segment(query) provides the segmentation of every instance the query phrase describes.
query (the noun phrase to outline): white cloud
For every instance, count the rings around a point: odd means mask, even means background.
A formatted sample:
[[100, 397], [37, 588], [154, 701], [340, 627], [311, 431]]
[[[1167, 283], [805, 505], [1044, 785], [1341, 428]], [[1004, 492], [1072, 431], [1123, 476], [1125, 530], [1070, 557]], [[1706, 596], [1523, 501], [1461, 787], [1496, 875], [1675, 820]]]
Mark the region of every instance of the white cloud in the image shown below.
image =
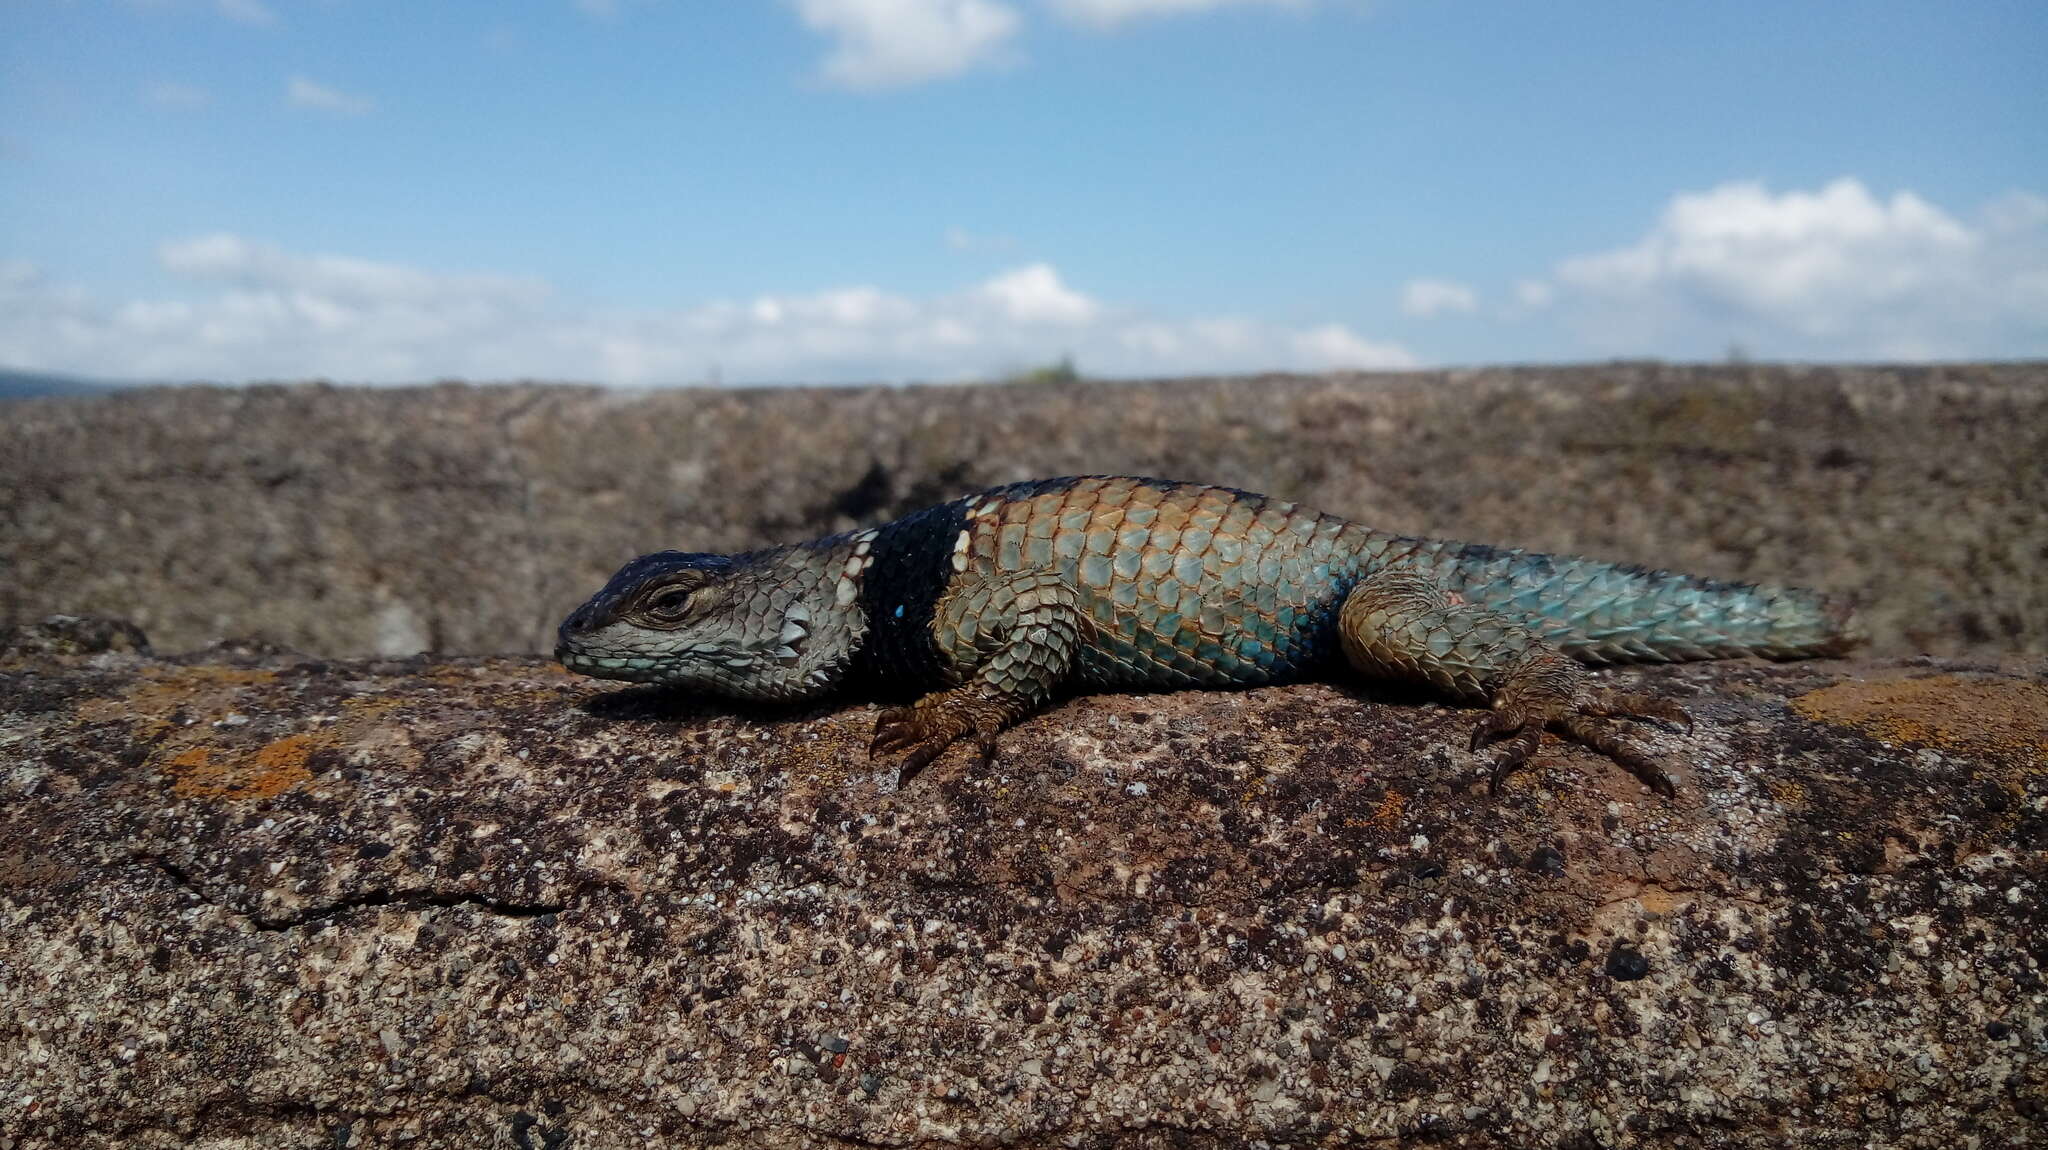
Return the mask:
[[385, 262], [296, 253], [229, 234], [165, 243], [157, 254], [162, 267], [196, 288], [184, 298], [106, 303], [18, 262], [0, 262], [0, 365], [120, 378], [222, 380], [328, 378], [376, 382], [420, 381], [446, 377], [582, 379], [621, 383], [696, 382], [713, 375], [741, 382], [847, 382], [873, 380], [991, 378], [1071, 354], [1085, 371], [1106, 375], [1411, 366], [1415, 359], [1397, 345], [1372, 342], [1337, 324], [1297, 330], [1241, 318], [1167, 319], [1099, 301], [1065, 284], [1051, 264], [1027, 264], [950, 293], [917, 299], [865, 285], [661, 310], [583, 307], [559, 298], [544, 282], [526, 277], [442, 273]]
[[983, 298], [994, 303], [1007, 319], [1020, 324], [1086, 324], [1096, 317], [1099, 309], [1093, 299], [1065, 287], [1053, 266], [1041, 262], [1028, 265], [997, 276], [977, 288]]
[[1274, 7], [1298, 8], [1306, 6], [1307, 0], [1049, 0], [1051, 7], [1066, 20], [1100, 29], [1111, 29], [1135, 20], [1207, 11], [1224, 7], [1257, 4]]
[[1289, 337], [1295, 361], [1318, 369], [1359, 369], [1411, 367], [1416, 365], [1416, 359], [1399, 345], [1365, 340], [1341, 325], [1329, 324], [1294, 334]]
[[329, 299], [350, 307], [433, 307], [436, 300], [491, 297], [537, 304], [548, 292], [539, 279], [434, 273], [395, 264], [329, 255], [304, 255], [225, 233], [162, 244], [157, 253], [163, 268], [188, 279], [223, 283], [240, 290], [257, 292], [288, 285], [295, 295]]
[[225, 16], [235, 21], [254, 26], [267, 26], [275, 23], [275, 15], [267, 5], [260, 0], [217, 0], [217, 8]]
[[[17, 263], [0, 281], [0, 338], [0, 363], [70, 363], [82, 373], [135, 378], [297, 378], [310, 374], [372, 379], [433, 378], [437, 355], [472, 340], [497, 341], [520, 323], [544, 315], [550, 294], [539, 281], [509, 277], [436, 274], [386, 263], [291, 253], [228, 234], [164, 244], [157, 254], [164, 269], [213, 291], [195, 298], [105, 304]], [[468, 353], [479, 368], [493, 362], [493, 349], [479, 347]], [[519, 374], [514, 361], [502, 357], [499, 370]]]
[[1453, 281], [1430, 279], [1418, 279], [1407, 282], [1402, 288], [1401, 309], [1404, 314], [1419, 318], [1430, 318], [1448, 312], [1473, 312], [1478, 306], [1478, 296], [1471, 287]]
[[1016, 9], [997, 0], [793, 0], [804, 25], [834, 41], [821, 69], [828, 82], [851, 88], [879, 88], [910, 85], [955, 75], [998, 59], [1002, 48], [1017, 32], [1021, 22]]
[[1815, 191], [1771, 192], [1759, 183], [1743, 182], [1674, 197], [1650, 232], [1631, 246], [1563, 260], [1554, 271], [1559, 303], [1583, 326], [1591, 342], [1606, 349], [1699, 356], [1736, 342], [1764, 356], [1926, 358], [2048, 352], [2048, 199], [2016, 193], [1966, 222], [1907, 190], [1881, 200], [1856, 179], [1844, 178]]
[[210, 94], [204, 89], [192, 85], [175, 82], [159, 82], [147, 86], [143, 92], [144, 99], [161, 106], [187, 108], [202, 107], [210, 102]]
[[1982, 214], [1985, 226], [1992, 234], [2011, 235], [2048, 227], [2048, 198], [2025, 192], [2013, 192], [1985, 206]]
[[362, 115], [374, 109], [374, 101], [366, 97], [345, 92], [317, 83], [303, 76], [292, 76], [287, 84], [287, 102], [293, 106], [306, 108], [343, 115]]

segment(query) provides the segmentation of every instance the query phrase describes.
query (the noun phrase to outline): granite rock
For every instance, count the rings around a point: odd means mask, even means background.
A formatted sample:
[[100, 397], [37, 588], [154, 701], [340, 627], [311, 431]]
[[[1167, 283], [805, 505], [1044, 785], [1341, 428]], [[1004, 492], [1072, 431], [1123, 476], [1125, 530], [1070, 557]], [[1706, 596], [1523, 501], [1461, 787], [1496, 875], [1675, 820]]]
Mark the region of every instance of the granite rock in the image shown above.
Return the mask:
[[1391, 530], [1583, 554], [1741, 580], [1799, 583], [1847, 595], [1861, 605], [1878, 654], [2015, 652], [2048, 650], [2048, 364], [1714, 368], [1628, 363], [1554, 368], [967, 387], [621, 391], [524, 385], [375, 389], [316, 386], [170, 389], [6, 403], [0, 423], [0, 625], [62, 613], [130, 617], [167, 650], [190, 650], [228, 635], [329, 655], [548, 651], [553, 625], [628, 558], [654, 549], [739, 550], [868, 525], [985, 485], [1060, 474], [1129, 473], [1219, 483], [1277, 495]]
[[2002, 1147], [2048, 1137], [2048, 937], [2040, 905], [2048, 870], [2048, 662], [1934, 659], [1704, 664], [1607, 673], [1612, 681], [1682, 699], [1699, 720], [1692, 735], [1645, 725], [1641, 735], [1684, 770], [1680, 796], [1664, 801], [1598, 757], [1553, 743], [1496, 795], [1453, 783], [1475, 765], [1462, 746], [1473, 713], [1365, 686], [1334, 684], [1069, 699], [1006, 734], [996, 763], [971, 772], [956, 752], [902, 787], [864, 756], [872, 704], [747, 711], [581, 679], [529, 658], [339, 662], [236, 647], [184, 658], [18, 649], [0, 655], [0, 1147], [755, 1146], [1432, 1145], [1482, 1147]]

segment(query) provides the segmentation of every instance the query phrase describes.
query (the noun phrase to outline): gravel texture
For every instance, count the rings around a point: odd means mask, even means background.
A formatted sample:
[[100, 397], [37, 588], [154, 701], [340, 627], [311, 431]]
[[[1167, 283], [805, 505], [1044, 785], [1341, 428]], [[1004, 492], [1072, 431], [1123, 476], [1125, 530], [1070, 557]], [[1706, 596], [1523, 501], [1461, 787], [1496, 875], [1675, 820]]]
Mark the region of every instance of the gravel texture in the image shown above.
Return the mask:
[[577, 679], [538, 659], [323, 661], [242, 646], [166, 660], [139, 652], [124, 629], [71, 621], [22, 629], [0, 660], [0, 1147], [422, 1147], [1310, 1145], [1521, 1147], [2016, 1147], [2048, 1139], [2048, 938], [2041, 907], [2048, 862], [2048, 664], [2037, 658], [1707, 664], [1614, 673], [1612, 681], [1683, 699], [1698, 731], [1642, 730], [1685, 773], [1677, 800], [1661, 800], [1604, 761], [1553, 743], [1497, 796], [1455, 786], [1473, 713], [1338, 684], [1070, 699], [1006, 735], [996, 763], [969, 774], [956, 751], [900, 790], [862, 755], [873, 705], [739, 711]]
[[153, 390], [99, 398], [22, 401], [0, 406], [0, 624], [31, 622], [56, 611], [132, 618], [166, 651], [190, 650], [225, 635], [330, 655], [546, 651], [553, 625], [625, 559], [653, 549], [737, 550], [871, 524], [985, 485], [1067, 473], [1133, 473], [1218, 483], [1279, 495], [1388, 529], [1640, 562], [1723, 578], [1806, 583], [1859, 601], [1879, 654], [2043, 652], [2048, 639], [2048, 364], [1909, 368], [1604, 366], [1071, 385], [627, 392], [537, 385], [376, 390], [319, 386]]

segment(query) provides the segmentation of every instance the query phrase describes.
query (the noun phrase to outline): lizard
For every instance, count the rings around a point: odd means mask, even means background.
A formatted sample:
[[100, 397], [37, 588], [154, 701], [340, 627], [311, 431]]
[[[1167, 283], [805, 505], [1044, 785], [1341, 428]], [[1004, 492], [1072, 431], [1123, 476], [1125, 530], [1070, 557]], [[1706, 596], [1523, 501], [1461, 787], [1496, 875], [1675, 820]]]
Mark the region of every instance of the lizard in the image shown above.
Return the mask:
[[1665, 797], [1677, 793], [1673, 774], [1615, 721], [1650, 718], [1691, 729], [1690, 714], [1674, 700], [1598, 686], [1588, 666], [1751, 656], [1783, 659], [1842, 654], [1862, 638], [1844, 603], [1805, 589], [1729, 582], [1631, 565], [1385, 532], [1282, 500], [1225, 487], [1134, 477], [1086, 476], [1013, 483], [957, 498], [883, 525], [741, 554], [662, 551], [631, 560], [559, 626], [556, 657], [568, 670], [603, 679], [663, 684], [741, 700], [797, 702], [848, 689], [916, 694], [915, 701], [881, 710], [868, 750], [907, 781], [955, 742], [970, 741], [984, 766], [997, 754], [997, 734], [1066, 691], [1213, 688], [1280, 683], [1348, 666], [1368, 677], [1422, 684], [1451, 699], [1486, 707], [1469, 735], [1471, 753], [1499, 741], [1491, 769], [1475, 773], [1494, 789], [1531, 759], [1546, 729], [1601, 753]]

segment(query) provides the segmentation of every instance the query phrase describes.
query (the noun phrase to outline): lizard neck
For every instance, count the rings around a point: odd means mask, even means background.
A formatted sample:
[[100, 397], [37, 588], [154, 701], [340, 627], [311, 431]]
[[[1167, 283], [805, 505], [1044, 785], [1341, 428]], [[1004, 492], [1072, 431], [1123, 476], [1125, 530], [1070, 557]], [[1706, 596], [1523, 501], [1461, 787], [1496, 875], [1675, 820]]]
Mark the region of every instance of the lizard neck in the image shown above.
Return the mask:
[[754, 570], [746, 581], [764, 589], [757, 607], [765, 640], [772, 632], [775, 658], [771, 666], [757, 667], [748, 676], [750, 688], [760, 697], [794, 700], [822, 695], [841, 685], [867, 639], [869, 627], [861, 602], [861, 588], [871, 557], [872, 529], [759, 552], [748, 557]]

